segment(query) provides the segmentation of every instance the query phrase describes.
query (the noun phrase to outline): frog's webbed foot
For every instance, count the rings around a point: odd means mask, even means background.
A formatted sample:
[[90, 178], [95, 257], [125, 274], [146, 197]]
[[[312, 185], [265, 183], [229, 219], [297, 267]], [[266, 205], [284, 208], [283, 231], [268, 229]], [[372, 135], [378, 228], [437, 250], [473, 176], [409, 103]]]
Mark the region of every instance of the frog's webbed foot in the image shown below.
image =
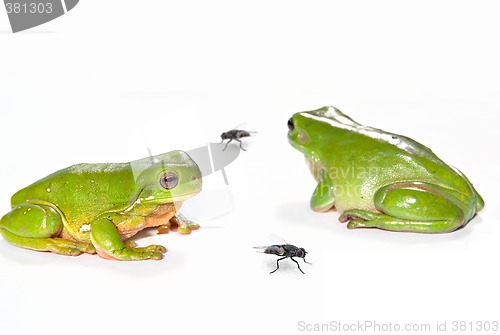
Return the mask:
[[149, 259], [156, 260], [161, 260], [166, 252], [166, 248], [160, 245], [152, 245], [145, 247], [134, 247], [137, 245], [132, 241], [123, 241], [122, 238], [115, 225], [111, 220], [112, 219], [109, 215], [98, 218], [91, 223], [91, 240], [96, 249], [97, 254], [103, 258], [117, 260], [145, 260]]
[[347, 228], [351, 229], [360, 228], [379, 228], [381, 225], [390, 223], [390, 217], [386, 215], [357, 209], [353, 209], [344, 212], [339, 218], [339, 222], [348, 222]]
[[162, 259], [162, 256], [157, 254], [157, 253], [164, 254], [168, 251], [167, 250], [166, 248], [160, 245], [152, 245], [145, 247], [137, 247], [138, 244], [136, 242], [131, 240], [128, 240], [123, 242], [125, 247], [125, 249], [132, 249], [136, 252], [143, 253], [150, 253], [151, 255], [152, 256], [147, 259]]
[[116, 250], [111, 254], [107, 253], [101, 254], [98, 250], [98, 254], [102, 257], [105, 258], [121, 260], [145, 260], [149, 259], [156, 260], [160, 260], [163, 258], [163, 254], [167, 252], [166, 248], [160, 245], [150, 245], [146, 247], [128, 247], [126, 246], [118, 250]]
[[35, 250], [45, 250], [64, 255], [73, 256], [77, 256], [83, 253], [95, 254], [96, 250], [94, 246], [90, 243], [72, 241], [59, 238], [52, 238], [46, 239], [35, 240], [31, 242], [32, 247], [37, 244], [41, 246], [41, 249], [32, 248]]
[[393, 217], [389, 215], [370, 212], [362, 210], [355, 209], [346, 211], [339, 217], [339, 221], [344, 222], [348, 221], [347, 228], [351, 229], [362, 228], [376, 228], [393, 231], [404, 232], [429, 233], [443, 233], [453, 231], [460, 227], [463, 221], [463, 217], [459, 215], [455, 217], [445, 218], [437, 220], [422, 218], [422, 220]]
[[181, 234], [190, 234], [192, 230], [196, 230], [200, 228], [200, 226], [179, 213], [177, 213], [169, 222], [177, 226], [177, 232]]

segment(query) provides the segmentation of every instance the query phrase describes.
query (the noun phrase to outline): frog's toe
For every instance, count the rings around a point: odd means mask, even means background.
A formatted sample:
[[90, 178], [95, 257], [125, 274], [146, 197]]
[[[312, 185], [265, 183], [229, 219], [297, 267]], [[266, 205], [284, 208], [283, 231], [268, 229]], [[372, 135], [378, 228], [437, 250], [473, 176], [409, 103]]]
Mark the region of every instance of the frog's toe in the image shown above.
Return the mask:
[[159, 260], [163, 259], [163, 255], [167, 252], [167, 249], [164, 247], [160, 245], [153, 245], [146, 247], [146, 248], [149, 252], [151, 256], [150, 259], [155, 260]]
[[365, 223], [367, 222], [362, 220], [356, 219], [352, 219], [348, 222], [347, 227], [348, 229], [365, 228], [370, 226]]
[[163, 254], [168, 250], [164, 247], [159, 245], [151, 245], [146, 247], [132, 248], [124, 248], [122, 254], [118, 259], [125, 260], [145, 260], [149, 259], [154, 260], [160, 260], [163, 258]]
[[170, 221], [172, 223], [177, 226], [177, 232], [181, 234], [190, 234], [192, 230], [195, 230], [200, 228], [200, 226], [192, 221], [188, 219], [178, 212]]
[[163, 226], [160, 226], [157, 228], [158, 234], [168, 234], [171, 230], [172, 229], [168, 226], [167, 225]]
[[49, 251], [63, 255], [72, 256], [78, 256], [82, 254], [83, 253], [80, 249], [72, 247], [57, 247], [59, 248], [50, 249]]
[[52, 239], [47, 239], [47, 250], [56, 253], [64, 255], [73, 256], [77, 256], [83, 253], [87, 253], [92, 254], [96, 252], [95, 247], [91, 243], [77, 242], [67, 240], [58, 238]]
[[164, 247], [160, 245], [151, 245], [144, 248], [144, 249], [149, 252], [164, 254], [167, 252], [167, 249]]
[[348, 210], [343, 213], [339, 218], [339, 222], [348, 222], [347, 227], [349, 229], [364, 228], [368, 228], [377, 227], [377, 223], [381, 218], [380, 214], [367, 211], [363, 210], [354, 209], [352, 210]]
[[344, 222], [356, 220], [357, 221], [362, 221], [373, 220], [377, 218], [379, 214], [363, 210], [354, 209], [352, 210], [348, 210], [343, 213], [339, 218], [339, 222]]
[[178, 227], [177, 232], [181, 234], [186, 235], [191, 233], [191, 229], [188, 227]]
[[185, 226], [179, 226], [177, 230], [179, 234], [190, 234], [192, 230], [196, 230], [200, 228], [199, 224], [191, 223]]
[[192, 223], [187, 226], [192, 230], [196, 230], [200, 228], [200, 225], [195, 223]]
[[163, 254], [158, 252], [153, 252], [149, 258], [149, 259], [154, 260], [162, 260], [163, 258]]
[[81, 243], [81, 245], [79, 247], [80, 250], [85, 253], [94, 254], [96, 253], [96, 248], [90, 243]]
[[163, 256], [164, 252], [160, 252], [155, 250], [147, 250], [149, 251], [144, 251], [143, 255], [143, 259], [158, 260], [164, 259], [163, 258]]

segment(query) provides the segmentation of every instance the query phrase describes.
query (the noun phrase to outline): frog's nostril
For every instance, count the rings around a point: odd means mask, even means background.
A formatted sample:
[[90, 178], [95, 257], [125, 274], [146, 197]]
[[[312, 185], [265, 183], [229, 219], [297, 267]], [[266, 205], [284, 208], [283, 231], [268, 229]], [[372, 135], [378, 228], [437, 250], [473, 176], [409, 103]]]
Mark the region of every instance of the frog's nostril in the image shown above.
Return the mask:
[[289, 131], [293, 131], [294, 129], [293, 117], [292, 119], [291, 117], [288, 121], [288, 125]]
[[191, 177], [192, 181], [193, 181], [197, 180], [197, 176], [194, 175]]

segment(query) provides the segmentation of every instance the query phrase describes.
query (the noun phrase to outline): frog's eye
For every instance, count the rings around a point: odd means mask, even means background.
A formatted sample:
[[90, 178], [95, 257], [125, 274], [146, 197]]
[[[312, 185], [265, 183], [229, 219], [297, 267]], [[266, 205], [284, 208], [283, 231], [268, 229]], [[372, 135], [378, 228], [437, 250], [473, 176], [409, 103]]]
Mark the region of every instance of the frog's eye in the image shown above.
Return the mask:
[[294, 129], [293, 117], [292, 119], [291, 117], [288, 121], [288, 127], [290, 131], [293, 131]]
[[160, 184], [163, 188], [168, 190], [172, 189], [177, 186], [178, 182], [178, 177], [175, 173], [171, 172], [166, 172], [168, 173], [163, 174], [161, 178], [160, 179]]

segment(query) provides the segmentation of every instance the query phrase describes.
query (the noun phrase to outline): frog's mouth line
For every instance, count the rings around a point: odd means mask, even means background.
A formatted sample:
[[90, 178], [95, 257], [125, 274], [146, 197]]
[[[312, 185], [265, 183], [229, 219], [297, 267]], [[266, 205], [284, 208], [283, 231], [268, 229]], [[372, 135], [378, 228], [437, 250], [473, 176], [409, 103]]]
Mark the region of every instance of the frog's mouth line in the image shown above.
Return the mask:
[[[156, 204], [175, 203], [180, 203], [196, 195], [201, 192], [201, 188], [199, 191], [193, 192], [186, 194], [177, 197], [172, 195], [170, 197], [166, 198], [155, 197], [151, 196], [144, 199], [144, 203], [145, 202], [152, 204]], [[136, 203], [141, 202], [139, 197], [138, 199], [137, 197]]]
[[158, 198], [155, 200], [160, 200], [166, 201], [170, 203], [174, 203], [181, 202], [190, 198], [196, 195], [201, 192], [201, 188], [199, 191], [193, 192], [177, 197], [174, 195], [169, 199], [162, 199]]
[[292, 134], [290, 131], [288, 134], [288, 141], [291, 146], [297, 150], [301, 152], [304, 152], [304, 149], [305, 147], [296, 142], [292, 136]]

